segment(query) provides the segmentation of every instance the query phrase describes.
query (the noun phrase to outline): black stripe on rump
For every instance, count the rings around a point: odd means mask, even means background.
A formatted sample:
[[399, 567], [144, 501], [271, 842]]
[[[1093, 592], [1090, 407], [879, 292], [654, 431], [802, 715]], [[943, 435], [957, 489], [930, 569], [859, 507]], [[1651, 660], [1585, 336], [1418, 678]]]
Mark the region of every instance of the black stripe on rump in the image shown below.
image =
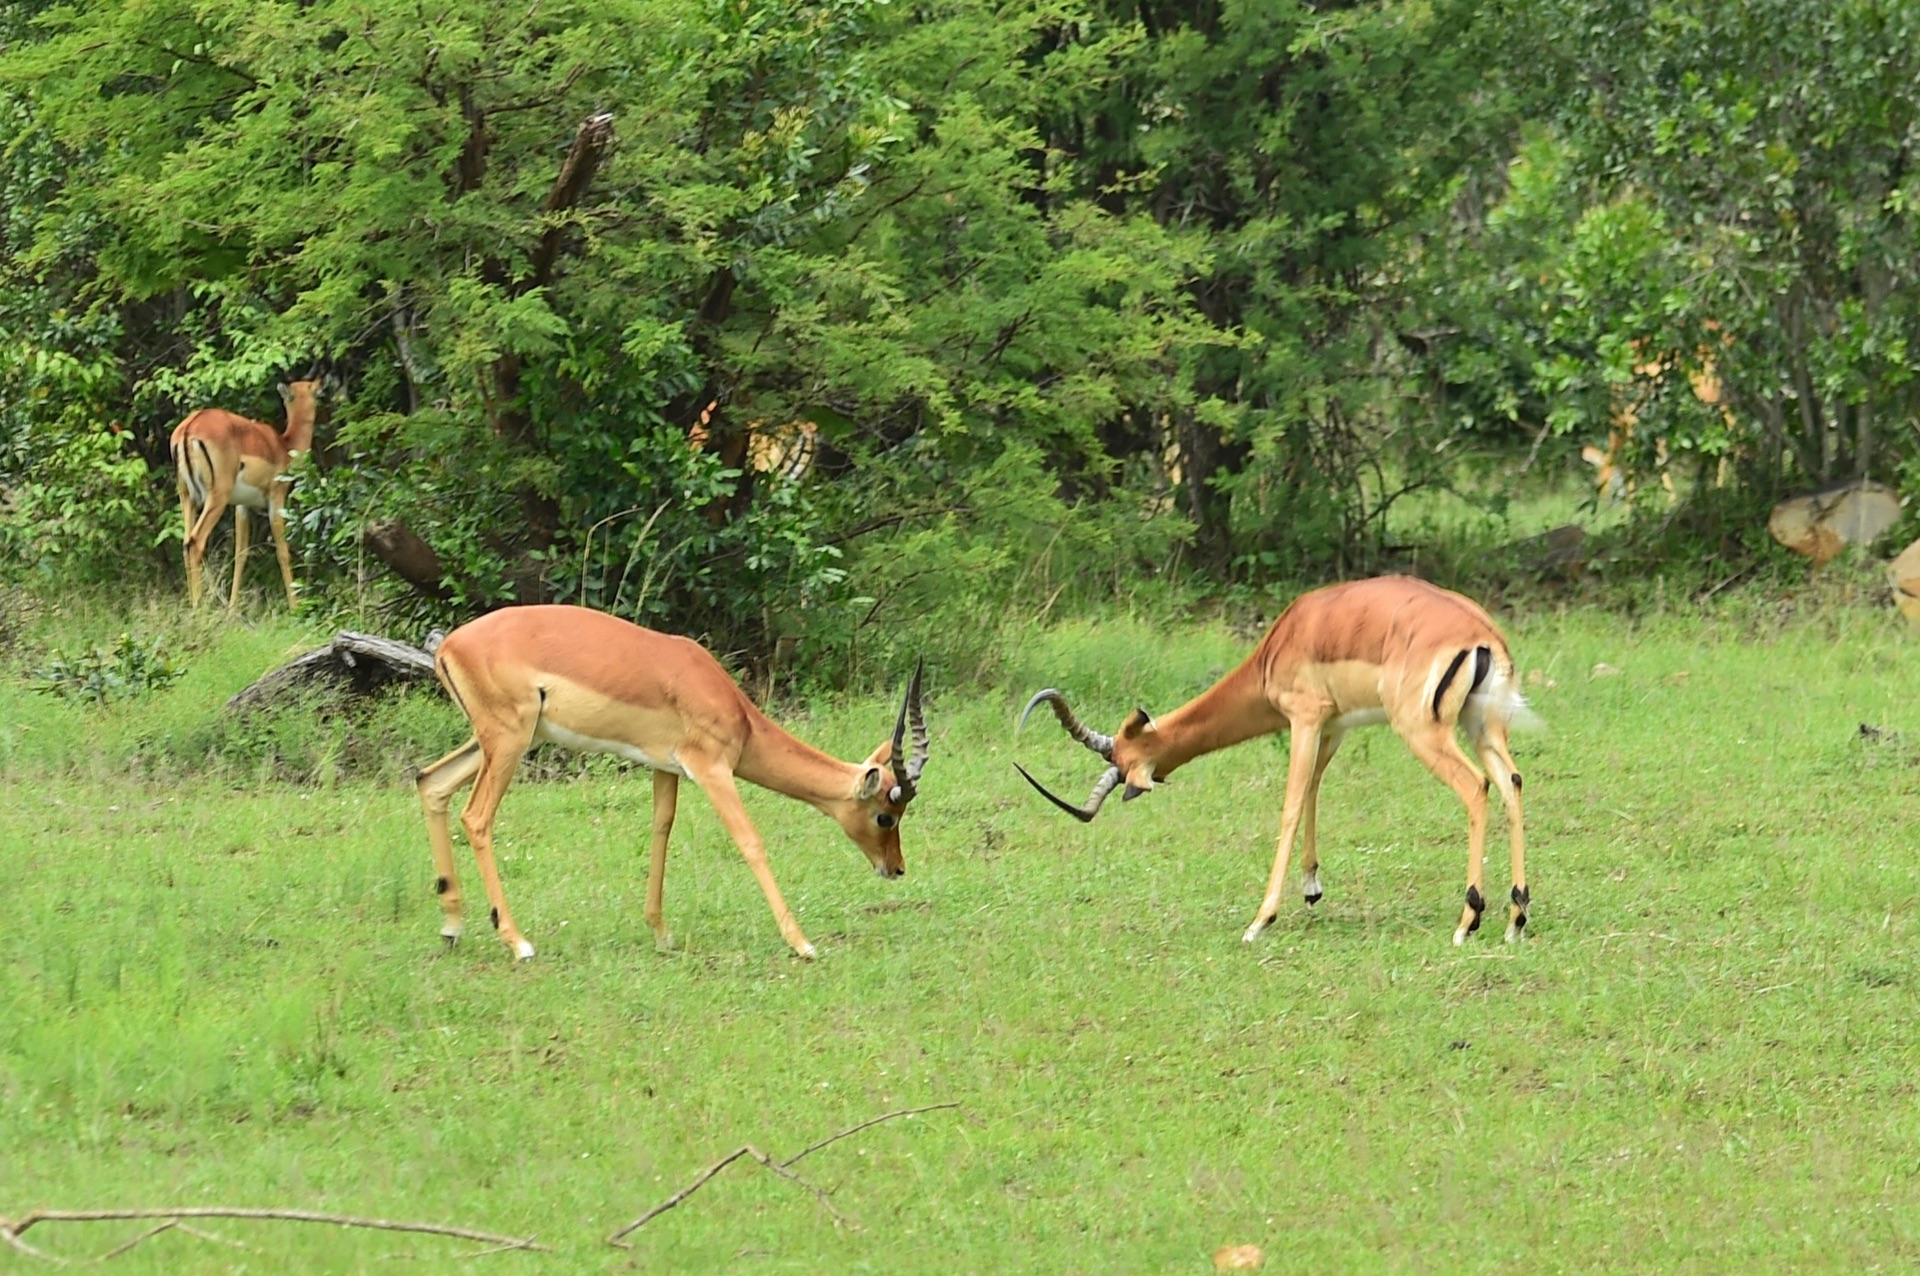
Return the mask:
[[1490, 672], [1491, 664], [1491, 653], [1489, 647], [1482, 645], [1474, 648], [1475, 660], [1475, 670], [1469, 692], [1470, 695], [1482, 685]]
[[1432, 701], [1432, 710], [1435, 721], [1441, 720], [1441, 706], [1442, 700], [1468, 654], [1466, 650], [1458, 651], [1438, 682]]

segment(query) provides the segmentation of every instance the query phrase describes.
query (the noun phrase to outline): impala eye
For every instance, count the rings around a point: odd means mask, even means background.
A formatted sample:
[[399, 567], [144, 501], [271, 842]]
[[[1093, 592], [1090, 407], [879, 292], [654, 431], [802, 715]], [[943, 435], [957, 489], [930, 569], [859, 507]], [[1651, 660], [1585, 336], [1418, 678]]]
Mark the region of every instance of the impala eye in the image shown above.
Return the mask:
[[876, 823], [881, 829], [889, 829], [895, 826], [897, 822], [896, 817], [890, 813], [882, 812], [875, 817]]

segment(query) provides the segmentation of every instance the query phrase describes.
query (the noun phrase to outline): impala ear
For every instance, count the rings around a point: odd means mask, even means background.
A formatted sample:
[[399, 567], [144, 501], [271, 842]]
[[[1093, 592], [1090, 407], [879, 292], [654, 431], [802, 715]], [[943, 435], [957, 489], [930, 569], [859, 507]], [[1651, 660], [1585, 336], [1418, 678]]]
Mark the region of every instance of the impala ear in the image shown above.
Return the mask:
[[1132, 736], [1158, 729], [1151, 715], [1142, 707], [1137, 707], [1125, 721], [1121, 730], [1123, 735]]
[[277, 384], [277, 390], [279, 395], [283, 401], [289, 401], [291, 394], [290, 385], [286, 382], [282, 381]]
[[878, 795], [885, 780], [885, 774], [880, 767], [870, 765], [863, 774], [861, 782], [856, 794], [856, 799], [863, 802], [870, 800]]

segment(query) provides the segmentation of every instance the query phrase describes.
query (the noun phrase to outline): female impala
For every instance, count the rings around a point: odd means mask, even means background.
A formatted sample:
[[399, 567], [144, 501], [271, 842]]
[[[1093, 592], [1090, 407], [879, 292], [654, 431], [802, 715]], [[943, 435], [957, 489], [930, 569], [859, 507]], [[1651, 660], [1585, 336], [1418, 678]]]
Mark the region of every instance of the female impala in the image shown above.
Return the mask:
[[[603, 613], [567, 605], [505, 607], [462, 626], [444, 639], [434, 655], [438, 678], [471, 722], [474, 738], [418, 774], [445, 920], [441, 933], [451, 944], [464, 929], [447, 815], [452, 795], [471, 782], [476, 786], [462, 817], [502, 940], [523, 960], [535, 954], [511, 918], [493, 856], [491, 830], [496, 811], [524, 753], [537, 739], [627, 758], [653, 770], [652, 852], [645, 915], [662, 949], [672, 945], [662, 910], [663, 874], [680, 778], [690, 778], [705, 792], [764, 892], [783, 935], [799, 957], [816, 956], [780, 894], [734, 782], [738, 777], [805, 802], [831, 816], [885, 878], [904, 874], [898, 825], [930, 754], [921, 705], [921, 669], [915, 669], [891, 737], [860, 763], [840, 762], [794, 739], [757, 709], [706, 650], [690, 639], [657, 633]], [[910, 730], [913, 753], [900, 765]]]
[[[1295, 830], [1302, 832], [1303, 897], [1310, 906], [1320, 899], [1316, 829], [1317, 795], [1322, 776], [1349, 729], [1389, 722], [1425, 767], [1460, 796], [1470, 817], [1466, 905], [1453, 939], [1457, 945], [1478, 928], [1485, 903], [1481, 888], [1488, 784], [1498, 787], [1508, 812], [1513, 886], [1507, 941], [1518, 938], [1526, 924], [1530, 897], [1525, 876], [1521, 781], [1507, 748], [1509, 726], [1527, 713], [1506, 641], [1485, 610], [1462, 596], [1409, 577], [1389, 576], [1328, 587], [1301, 596], [1278, 618], [1250, 657], [1201, 696], [1157, 720], [1138, 708], [1111, 738], [1083, 727], [1057, 689], [1042, 690], [1025, 706], [1021, 724], [1036, 706], [1047, 701], [1071, 736], [1110, 763], [1084, 807], [1074, 807], [1049, 792], [1015, 763], [1027, 781], [1063, 810], [1090, 822], [1111, 790], [1125, 782], [1123, 801], [1136, 797], [1191, 759], [1261, 735], [1291, 730], [1291, 754], [1277, 849], [1267, 892], [1244, 938], [1250, 942], [1276, 918]], [[1486, 780], [1461, 750], [1454, 734], [1461, 726], [1492, 779]]]
[[249, 539], [249, 509], [267, 514], [290, 608], [296, 601], [285, 527], [285, 502], [289, 482], [283, 476], [296, 457], [311, 448], [317, 405], [324, 388], [321, 381], [304, 380], [278, 386], [286, 409], [287, 427], [283, 434], [265, 424], [221, 409], [200, 409], [190, 414], [173, 430], [170, 445], [185, 528], [185, 558], [191, 606], [198, 607], [202, 594], [202, 566], [209, 538], [229, 503], [234, 508], [234, 565], [229, 607], [237, 604]]

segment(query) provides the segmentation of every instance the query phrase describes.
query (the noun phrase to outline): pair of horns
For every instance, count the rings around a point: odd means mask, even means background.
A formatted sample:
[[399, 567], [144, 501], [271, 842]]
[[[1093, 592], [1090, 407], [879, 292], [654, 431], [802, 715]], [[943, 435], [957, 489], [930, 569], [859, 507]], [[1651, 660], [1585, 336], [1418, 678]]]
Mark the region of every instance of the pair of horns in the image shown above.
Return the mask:
[[1093, 731], [1080, 722], [1058, 689], [1049, 688], [1036, 693], [1023, 709], [1016, 731], [1023, 728], [1028, 717], [1039, 704], [1048, 703], [1070, 737], [1107, 761], [1109, 765], [1095, 784], [1086, 804], [1076, 807], [1048, 790], [1018, 763], [1014, 763], [1016, 769], [1031, 786], [1054, 805], [1084, 823], [1091, 822], [1108, 796], [1123, 780], [1121, 769], [1112, 764], [1113, 737]]
[[[892, 738], [891, 755], [895, 765], [897, 782], [889, 794], [889, 800], [896, 804], [903, 804], [915, 797], [918, 781], [930, 754], [930, 736], [924, 721], [922, 709], [922, 678], [924, 663], [922, 659], [916, 661], [916, 669], [905, 693]], [[898, 761], [906, 754], [905, 743], [910, 729], [914, 750], [902, 769]]]

